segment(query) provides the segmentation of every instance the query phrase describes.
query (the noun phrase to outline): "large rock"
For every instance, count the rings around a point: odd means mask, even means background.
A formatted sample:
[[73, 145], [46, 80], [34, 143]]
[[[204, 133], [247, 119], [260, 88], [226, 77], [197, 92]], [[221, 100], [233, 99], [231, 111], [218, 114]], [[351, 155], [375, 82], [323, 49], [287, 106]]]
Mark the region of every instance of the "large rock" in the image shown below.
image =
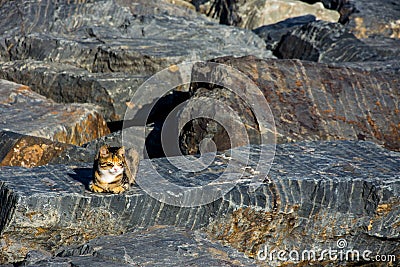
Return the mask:
[[77, 266], [81, 267], [100, 266], [108, 267], [113, 266], [214, 266], [257, 266], [253, 260], [247, 258], [236, 250], [208, 240], [204, 233], [197, 231], [191, 231], [187, 229], [174, 227], [155, 226], [148, 230], [135, 232], [117, 236], [108, 236], [96, 238], [81, 246], [74, 248], [70, 248], [64, 249], [57, 253], [57, 256], [52, 258], [45, 254], [35, 251], [28, 253], [27, 259], [22, 262], [23, 266]]
[[[214, 62], [225, 64], [242, 72], [250, 78], [258, 86], [271, 108], [274, 118], [279, 143], [306, 140], [335, 140], [339, 139], [362, 140], [370, 140], [394, 150], [400, 151], [400, 134], [399, 79], [400, 67], [398, 61], [389, 62], [357, 63], [346, 65], [329, 65], [317, 63], [288, 60], [261, 60], [250, 57], [238, 58], [228, 57], [214, 60]], [[229, 106], [237, 113], [245, 127], [256, 130], [248, 132], [249, 139], [255, 143], [259, 135], [258, 124], [250, 106], [257, 103], [241, 103], [237, 96], [232, 91], [210, 84], [192, 83], [193, 98], [188, 103], [189, 107], [203, 97], [208, 97], [215, 100], [219, 99]], [[230, 143], [224, 129], [221, 125], [216, 125], [209, 119], [195, 119], [184, 127], [181, 133], [181, 149], [187, 153], [199, 153], [199, 143], [206, 137], [212, 139], [222, 150], [228, 148], [224, 145]], [[207, 64], [199, 63], [193, 67], [192, 79], [196, 81], [199, 77], [222, 82], [232, 80], [232, 74], [227, 71], [222, 71], [216, 67], [211, 67]], [[224, 116], [225, 121], [235, 120], [231, 112], [220, 112], [215, 116]], [[247, 84], [237, 84], [237, 90], [245, 90]], [[201, 114], [202, 107], [198, 107], [197, 113]], [[204, 107], [207, 111], [211, 107]]]
[[147, 2], [147, 6], [153, 5], [153, 9], [148, 10], [141, 8], [140, 1], [136, 2], [105, 0], [93, 2], [71, 3], [67, 1], [56, 2], [48, 1], [37, 3], [27, 1], [21, 6], [15, 2], [5, 2], [0, 8], [0, 49], [0, 61], [4, 62], [0, 69], [0, 78], [29, 85], [34, 90], [58, 102], [75, 102], [94, 103], [103, 107], [106, 120], [123, 120], [126, 104], [146, 78], [157, 72], [174, 64], [186, 61], [212, 58], [227, 55], [254, 55], [264, 58], [273, 56], [271, 52], [266, 50], [263, 40], [250, 31], [229, 27], [213, 22], [202, 16], [194, 14], [187, 17], [171, 9], [165, 14], [159, 10], [165, 3]]
[[358, 0], [356, 1], [349, 1], [351, 5], [353, 5], [355, 12], [349, 15], [349, 21], [347, 28], [353, 32], [358, 38], [365, 38], [375, 36], [381, 36], [400, 39], [400, 21], [399, 17], [400, 11], [400, 7], [399, 2], [387, 0], [377, 1], [379, 2], [364, 0]]
[[137, 75], [128, 75], [120, 72], [114, 73], [91, 73], [84, 69], [67, 64], [26, 59], [27, 60], [17, 60], [0, 64], [0, 76], [5, 79], [16, 82], [21, 81], [30, 85], [33, 90], [59, 103], [93, 103], [99, 106], [102, 114], [107, 121], [123, 120], [128, 101], [130, 101], [136, 90], [145, 80], [147, 76]]
[[[284, 250], [313, 248], [318, 249], [334, 245], [338, 238], [345, 238], [353, 249], [369, 249], [379, 254], [398, 254], [400, 181], [399, 172], [400, 153], [385, 150], [370, 142], [337, 141], [333, 142], [313, 142], [281, 145], [277, 147], [275, 161], [267, 178], [262, 174], [263, 183], [253, 183], [251, 178], [258, 175], [250, 170], [258, 164], [265, 164], [264, 159], [259, 157], [259, 147], [251, 150], [248, 166], [235, 187], [228, 194], [209, 204], [192, 207], [180, 207], [158, 202], [136, 186], [123, 195], [97, 194], [86, 191], [85, 186], [91, 178], [91, 165], [51, 165], [29, 169], [18, 167], [2, 167], [0, 174], [1, 224], [1, 262], [15, 262], [23, 259], [29, 250], [41, 250], [53, 252], [66, 245], [82, 244], [93, 238], [111, 234], [118, 234], [153, 225], [172, 225], [193, 229], [205, 228], [210, 235], [252, 256], [265, 244], [270, 248], [273, 244]], [[187, 173], [175, 170], [167, 158], [141, 161], [138, 178], [143, 180], [152, 179], [150, 169], [154, 167], [171, 182], [189, 187], [207, 184], [223, 171], [225, 167], [217, 162], [228, 159], [225, 154], [220, 154], [216, 163], [203, 171]], [[99, 239], [76, 250], [64, 250], [64, 256], [73, 256], [75, 252], [100, 248], [94, 245], [104, 241], [104, 248], [95, 254], [108, 255], [108, 242], [121, 240], [121, 244], [126, 244], [127, 256], [139, 255], [132, 252], [138, 238], [147, 238], [128, 234], [118, 239], [114, 237]], [[100, 258], [86, 257], [89, 262], [102, 262]], [[160, 245], [165, 246], [162, 232], [160, 236]], [[173, 245], [179, 243], [179, 236], [174, 237]], [[115, 253], [124, 253], [119, 245]], [[233, 170], [232, 175], [244, 172], [239, 170]], [[127, 238], [132, 238], [132, 245], [128, 244]], [[79, 259], [71, 258], [67, 261], [74, 261]]]
[[98, 112], [98, 107], [91, 104], [59, 104], [34, 92], [27, 86], [3, 80], [0, 80], [0, 110], [2, 115], [0, 125], [0, 129], [11, 131], [18, 133], [41, 137], [60, 142], [80, 145], [87, 142], [109, 133], [109, 130], [103, 118]]
[[303, 1], [289, 0], [274, 0], [270, 1], [262, 0], [253, 0], [249, 1], [241, 0], [212, 0], [210, 1], [201, 1], [202, 3], [197, 4], [197, 8], [200, 12], [204, 13], [213, 18], [219, 19], [220, 23], [250, 29], [254, 29], [264, 25], [273, 24], [284, 20], [290, 18], [307, 15], [313, 15], [317, 17], [317, 19], [333, 22], [338, 22], [340, 14], [334, 9], [330, 10], [324, 8], [323, 4], [319, 3], [308, 4]]
[[389, 58], [379, 56], [376, 50], [359, 40], [342, 25], [337, 23], [332, 23], [321, 21], [315, 21], [293, 30], [282, 37], [274, 52], [277, 57], [283, 59], [297, 59], [321, 62], [336, 62], [359, 61], [371, 61], [393, 59], [394, 55], [389, 54]]
[[302, 26], [307, 24], [316, 20], [316, 17], [313, 15], [304, 15], [306, 16], [301, 16], [287, 19], [273, 24], [267, 25], [262, 26], [254, 29], [253, 32], [263, 39], [266, 43], [266, 48], [269, 50], [274, 51], [283, 36]]
[[340, 23], [345, 24], [347, 28], [359, 38], [364, 38], [376, 36], [381, 36], [395, 38], [400, 38], [400, 22], [399, 20], [400, 6], [396, 1], [384, 0], [380, 1], [358, 0], [305, 0], [303, 1], [313, 4], [317, 2], [322, 2], [325, 7], [329, 9], [336, 10], [340, 13]]

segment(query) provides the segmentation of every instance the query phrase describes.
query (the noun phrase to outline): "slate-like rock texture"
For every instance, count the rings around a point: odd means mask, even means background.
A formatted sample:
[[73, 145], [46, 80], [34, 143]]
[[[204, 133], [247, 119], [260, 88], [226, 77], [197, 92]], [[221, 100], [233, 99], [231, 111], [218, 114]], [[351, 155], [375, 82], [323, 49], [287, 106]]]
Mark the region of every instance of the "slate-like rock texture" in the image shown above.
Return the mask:
[[349, 0], [350, 4], [353, 8], [354, 12], [349, 15], [349, 23], [346, 27], [359, 38], [364, 38], [371, 37], [376, 35], [385, 37], [396, 38], [400, 38], [400, 4], [396, 1], [385, 0], [377, 2], [365, 0], [359, 0], [355, 1]]
[[43, 1], [39, 3], [25, 0], [21, 6], [18, 2], [8, 1], [2, 4], [0, 8], [0, 49], [0, 78], [29, 85], [33, 90], [57, 102], [94, 103], [104, 108], [104, 115], [107, 121], [123, 120], [126, 105], [136, 90], [149, 76], [171, 65], [185, 61], [207, 59], [227, 55], [255, 55], [262, 58], [272, 57], [272, 53], [265, 49], [265, 42], [250, 31], [217, 24], [202, 16], [194, 14], [188, 17], [171, 9], [163, 13], [157, 3], [151, 1], [142, 6], [140, 2], [105, 0], [96, 2], [86, 1], [79, 2], [61, 1]]
[[305, 16], [300, 16], [286, 19], [282, 21], [273, 24], [267, 25], [262, 26], [254, 29], [253, 32], [263, 39], [266, 43], [266, 48], [269, 50], [274, 51], [283, 36], [302, 26], [307, 24], [316, 20], [316, 17], [313, 15], [303, 15]]
[[96, 106], [91, 104], [59, 104], [34, 92], [27, 86], [3, 80], [0, 80], [0, 111], [2, 115], [0, 123], [0, 129], [33, 136], [41, 137], [60, 142], [79, 145], [83, 144], [104, 135], [108, 134], [109, 130], [103, 118], [99, 113]]
[[[400, 122], [399, 65], [398, 61], [368, 63], [355, 63], [330, 65], [310, 62], [303, 62], [296, 60], [261, 60], [250, 57], [236, 58], [228, 57], [214, 60], [213, 62], [225, 64], [242, 72], [250, 78], [259, 87], [266, 99], [273, 113], [277, 134], [277, 143], [307, 140], [370, 140], [394, 150], [400, 151]], [[222, 126], [208, 127], [210, 120], [196, 119], [186, 125], [181, 134], [181, 149], [188, 153], [197, 153], [199, 142], [206, 136], [214, 141], [219, 148], [228, 142]], [[222, 89], [212, 85], [192, 84], [193, 101], [199, 97], [208, 97], [212, 99], [221, 99], [235, 110], [242, 120], [244, 125], [249, 125], [252, 129], [257, 129], [257, 121], [247, 107], [255, 103], [238, 104], [236, 100], [237, 96], [228, 89]], [[196, 81], [196, 77], [213, 77], [217, 80], [231, 79], [229, 73], [218, 70], [199, 63], [193, 67], [192, 79]], [[248, 135], [251, 140], [256, 140], [257, 132]], [[227, 122], [230, 117], [231, 113], [224, 113], [220, 116], [227, 116]], [[247, 86], [238, 84], [237, 89]]]
[[[261, 249], [292, 251], [316, 250], [317, 259], [324, 249], [341, 250], [347, 251], [354, 249], [359, 251], [372, 250], [371, 258], [377, 255], [394, 255], [397, 263], [400, 255], [399, 214], [399, 182], [400, 154], [380, 148], [370, 142], [359, 142], [338, 141], [334, 142], [303, 142], [278, 146], [275, 160], [261, 192], [269, 196], [267, 208], [258, 210], [253, 206], [239, 205], [233, 212], [212, 221], [206, 228], [210, 236], [220, 240], [251, 256], [256, 256]], [[291, 262], [280, 262], [276, 255], [270, 262], [268, 252], [265, 250], [268, 264], [275, 266], [284, 266]], [[325, 257], [325, 262], [318, 261], [321, 266], [336, 266], [340, 263], [350, 264], [351, 260], [335, 261], [328, 265], [329, 259]], [[347, 245], [340, 248], [337, 243], [339, 239], [346, 239]], [[267, 264], [264, 259], [261, 264]]]
[[198, 231], [191, 231], [183, 228], [159, 226], [154, 226], [148, 230], [137, 231], [118, 236], [108, 236], [96, 238], [81, 246], [74, 248], [70, 248], [64, 249], [58, 252], [56, 257], [52, 258], [44, 254], [41, 258], [37, 257], [32, 257], [35, 252], [28, 253], [27, 260], [23, 261], [23, 266], [75, 266], [79, 267], [90, 266], [187, 266], [256, 266], [253, 260], [247, 258], [241, 253], [239, 253], [234, 249], [211, 242], [206, 238], [205, 234]]
[[190, 1], [193, 2], [202, 2], [197, 4], [197, 10], [219, 20], [220, 24], [232, 25], [249, 29], [254, 29], [264, 25], [272, 24], [286, 19], [310, 14], [316, 16], [318, 20], [323, 20], [333, 22], [338, 22], [340, 14], [335, 10], [325, 9], [321, 3], [308, 4], [303, 1], [287, 0], [274, 0], [270, 1], [262, 0], [252, 0], [248, 1], [242, 0], [212, 0], [210, 1]]
[[376, 36], [396, 38], [400, 38], [400, 27], [399, 15], [400, 11], [400, 4], [395, 1], [385, 0], [379, 1], [357, 0], [302, 0], [306, 2], [313, 4], [317, 2], [322, 2], [325, 7], [329, 9], [336, 10], [340, 13], [340, 17], [339, 22], [346, 25], [347, 28], [359, 38], [364, 38]]
[[360, 61], [372, 61], [393, 59], [396, 56], [388, 52], [388, 57], [379, 56], [378, 52], [373, 48], [358, 39], [342, 25], [337, 23], [331, 23], [323, 21], [315, 21], [294, 29], [282, 37], [274, 51], [274, 55], [282, 59], [297, 59], [320, 62], [337, 62]]
[[[155, 225], [172, 225], [193, 229], [205, 228], [210, 236], [224, 241], [253, 257], [263, 243], [282, 245], [282, 249], [309, 246], [317, 248], [336, 242], [339, 237], [346, 238], [351, 245], [358, 249], [368, 248], [378, 253], [399, 253], [399, 198], [400, 190], [399, 153], [389, 151], [369, 142], [336, 141], [332, 142], [313, 142], [279, 145], [271, 171], [262, 184], [253, 191], [252, 177], [257, 174], [248, 170], [257, 165], [259, 158], [259, 147], [253, 147], [250, 157], [249, 166], [236, 186], [222, 198], [207, 205], [183, 208], [158, 202], [136, 186], [123, 195], [96, 194], [86, 191], [85, 186], [91, 178], [91, 165], [50, 165], [28, 169], [19, 167], [1, 167], [0, 177], [1, 221], [1, 263], [21, 261], [29, 250], [43, 250], [53, 252], [66, 245], [79, 245], [99, 236], [120, 234]], [[224, 164], [214, 164], [212, 173], [207, 169], [190, 175], [173, 169], [167, 158], [141, 161], [138, 179], [150, 179], [148, 169], [151, 163], [171, 182], [189, 187], [207, 184], [224, 170]], [[226, 160], [226, 154], [220, 154], [217, 158], [221, 161]], [[103, 251], [112, 250], [113, 246], [104, 245]], [[114, 237], [99, 240], [113, 240]]]
[[[28, 168], [50, 164], [69, 164], [86, 162], [87, 163], [93, 163], [95, 154], [100, 146], [106, 142], [112, 145], [114, 144], [110, 141], [112, 134], [93, 140], [82, 147], [50, 140], [45, 138], [38, 137], [21, 134], [8, 131], [0, 131], [0, 166], [19, 166]], [[95, 142], [97, 146], [90, 146], [87, 144], [94, 144]], [[120, 141], [119, 144], [114, 146], [121, 146]]]

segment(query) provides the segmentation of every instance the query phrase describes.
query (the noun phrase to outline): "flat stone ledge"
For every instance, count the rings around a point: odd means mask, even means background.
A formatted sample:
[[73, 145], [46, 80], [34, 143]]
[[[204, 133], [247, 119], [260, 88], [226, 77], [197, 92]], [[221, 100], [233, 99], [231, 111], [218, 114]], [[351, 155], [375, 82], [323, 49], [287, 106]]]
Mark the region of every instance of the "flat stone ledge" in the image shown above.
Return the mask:
[[59, 104], [34, 92], [27, 86], [0, 79], [0, 111], [2, 115], [0, 119], [0, 130], [12, 131], [17, 133], [46, 138], [52, 140], [72, 144], [80, 145], [95, 139], [101, 136], [108, 134], [109, 130], [104, 119], [97, 111], [97, 107], [92, 104]]
[[[316, 245], [336, 241], [336, 237], [346, 237], [358, 247], [370, 246], [377, 252], [398, 253], [400, 214], [400, 178], [399, 171], [400, 153], [387, 150], [369, 142], [336, 141], [332, 142], [315, 142], [278, 145], [275, 159], [268, 177], [253, 193], [250, 189], [252, 175], [251, 168], [255, 167], [258, 147], [253, 147], [249, 168], [234, 189], [217, 201], [199, 207], [185, 208], [164, 204], [152, 198], [136, 186], [123, 195], [95, 194], [85, 190], [92, 173], [91, 164], [73, 165], [50, 165], [29, 169], [18, 167], [2, 167], [0, 172], [1, 228], [1, 262], [13, 262], [22, 260], [28, 251], [40, 249], [53, 252], [62, 246], [80, 244], [99, 236], [129, 232], [138, 228], [154, 225], [171, 225], [193, 229], [204, 228], [210, 236], [253, 256], [263, 243], [272, 244], [283, 244], [287, 249], [293, 246]], [[172, 168], [166, 158], [142, 160], [138, 174], [143, 180], [152, 175], [146, 171], [152, 165], [171, 181], [187, 186], [199, 185], [209, 182], [223, 170], [224, 164], [189, 176]], [[221, 155], [217, 159], [227, 158]]]
[[182, 228], [167, 226], [154, 226], [147, 230], [136, 231], [117, 236], [106, 236], [97, 238], [86, 243], [78, 247], [61, 249], [55, 257], [50, 257], [37, 251], [28, 253], [27, 259], [23, 262], [24, 266], [82, 266], [166, 266], [255, 266], [254, 261], [244, 256], [243, 253], [239, 253], [233, 249], [220, 244], [211, 242], [206, 238], [205, 234], [198, 231], [192, 231]]

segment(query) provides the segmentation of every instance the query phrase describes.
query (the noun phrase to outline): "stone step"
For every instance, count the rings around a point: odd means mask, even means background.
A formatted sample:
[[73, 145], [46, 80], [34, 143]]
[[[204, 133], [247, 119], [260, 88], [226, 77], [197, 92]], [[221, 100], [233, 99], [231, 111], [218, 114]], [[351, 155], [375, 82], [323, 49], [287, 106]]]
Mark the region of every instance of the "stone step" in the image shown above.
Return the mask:
[[103, 118], [98, 112], [98, 107], [92, 104], [59, 104], [39, 94], [34, 92], [27, 86], [0, 79], [0, 112], [2, 115], [0, 119], [0, 130], [11, 131], [17, 133], [46, 138], [52, 140], [65, 143], [80, 145], [100, 137], [109, 133], [109, 130]]
[[[227, 194], [213, 202], [199, 206], [180, 207], [160, 202], [136, 186], [124, 194], [119, 195], [90, 193], [86, 188], [92, 173], [91, 164], [73, 165], [49, 165], [28, 169], [20, 167], [1, 167], [0, 180], [1, 222], [1, 263], [21, 261], [29, 250], [42, 250], [54, 252], [62, 246], [82, 244], [96, 237], [119, 234], [154, 225], [170, 225], [192, 229], [204, 229], [208, 235], [253, 257], [264, 243], [272, 247], [278, 244], [284, 249], [315, 247], [320, 248], [327, 244], [333, 244], [339, 238], [344, 238], [356, 249], [370, 249], [377, 253], [400, 253], [398, 248], [400, 217], [399, 201], [400, 193], [400, 154], [380, 147], [370, 142], [335, 141], [331, 142], [315, 142], [278, 145], [274, 162], [268, 176], [250, 171], [257, 166], [259, 149], [255, 146], [250, 154], [249, 168], [244, 171], [235, 169], [230, 175], [242, 174], [236, 186]], [[230, 154], [226, 152], [217, 156], [216, 164], [198, 172], [184, 173], [172, 165], [167, 158], [142, 160], [137, 178], [140, 182], [151, 181], [155, 176], [150, 170], [156, 169], [167, 181], [185, 186], [200, 186], [208, 183], [220, 175], [226, 166], [222, 161]], [[266, 180], [260, 184], [255, 182], [254, 175]], [[265, 164], [265, 159], [261, 159], [260, 164]], [[184, 159], [177, 157], [178, 162]]]

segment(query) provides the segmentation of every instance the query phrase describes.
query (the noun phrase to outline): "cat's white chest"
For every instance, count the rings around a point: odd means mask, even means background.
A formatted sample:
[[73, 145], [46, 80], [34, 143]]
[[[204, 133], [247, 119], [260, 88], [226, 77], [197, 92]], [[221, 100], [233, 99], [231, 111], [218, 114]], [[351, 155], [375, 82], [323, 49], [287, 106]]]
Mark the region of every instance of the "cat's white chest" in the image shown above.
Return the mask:
[[110, 171], [108, 170], [99, 170], [100, 175], [99, 179], [101, 183], [111, 183], [115, 181], [118, 175], [122, 174], [123, 170], [119, 170], [118, 172], [114, 173], [110, 173]]

